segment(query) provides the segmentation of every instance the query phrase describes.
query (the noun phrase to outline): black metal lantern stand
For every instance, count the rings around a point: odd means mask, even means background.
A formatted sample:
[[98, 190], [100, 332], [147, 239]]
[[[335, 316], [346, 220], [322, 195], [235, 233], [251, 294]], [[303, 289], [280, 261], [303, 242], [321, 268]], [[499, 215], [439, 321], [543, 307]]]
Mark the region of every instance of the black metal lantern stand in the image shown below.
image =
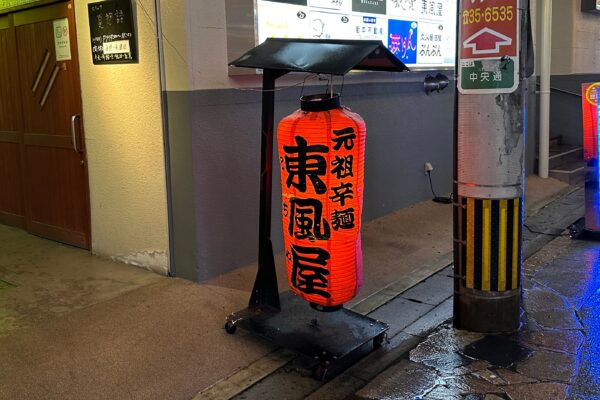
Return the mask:
[[233, 334], [237, 327], [247, 330], [279, 346], [291, 349], [316, 361], [315, 375], [322, 379], [333, 369], [358, 350], [372, 342], [375, 349], [384, 341], [389, 325], [344, 308], [331, 312], [320, 312], [310, 307], [307, 302], [289, 291], [280, 296], [278, 288], [271, 235], [271, 207], [274, 124], [275, 80], [289, 72], [303, 72], [333, 75], [344, 75], [352, 69], [399, 72], [409, 70], [379, 41], [276, 39], [269, 39], [230, 64], [237, 67], [263, 69], [261, 160], [258, 270], [248, 307], [228, 316], [225, 328], [228, 333]]

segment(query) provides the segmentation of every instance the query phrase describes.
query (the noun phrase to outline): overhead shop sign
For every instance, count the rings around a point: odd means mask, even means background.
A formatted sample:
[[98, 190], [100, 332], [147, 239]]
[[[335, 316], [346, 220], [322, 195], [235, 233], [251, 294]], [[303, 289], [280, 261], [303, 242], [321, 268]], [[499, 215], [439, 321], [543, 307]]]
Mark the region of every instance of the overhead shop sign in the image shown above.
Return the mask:
[[453, 68], [455, 64], [456, 44], [456, 18], [457, 0], [256, 0], [257, 30], [258, 44], [270, 37], [283, 38], [336, 39], [367, 40], [380, 40], [398, 59], [411, 68], [433, 69], [442, 68]]
[[518, 87], [519, 45], [518, 0], [461, 0], [459, 47], [459, 91], [464, 94], [511, 93]]

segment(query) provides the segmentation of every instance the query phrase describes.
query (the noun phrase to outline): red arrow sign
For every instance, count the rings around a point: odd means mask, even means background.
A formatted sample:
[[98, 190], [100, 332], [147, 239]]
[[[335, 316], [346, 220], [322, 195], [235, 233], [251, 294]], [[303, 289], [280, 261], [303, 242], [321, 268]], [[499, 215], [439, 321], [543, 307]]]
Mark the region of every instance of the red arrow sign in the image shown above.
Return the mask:
[[460, 31], [461, 43], [460, 60], [502, 57], [506, 55], [512, 58], [518, 56], [518, 0], [461, 0]]
[[483, 54], [494, 54], [499, 52], [501, 46], [510, 46], [512, 43], [512, 38], [509, 37], [486, 27], [482, 29], [465, 40], [463, 43], [463, 48], [471, 48], [472, 54], [476, 55]]

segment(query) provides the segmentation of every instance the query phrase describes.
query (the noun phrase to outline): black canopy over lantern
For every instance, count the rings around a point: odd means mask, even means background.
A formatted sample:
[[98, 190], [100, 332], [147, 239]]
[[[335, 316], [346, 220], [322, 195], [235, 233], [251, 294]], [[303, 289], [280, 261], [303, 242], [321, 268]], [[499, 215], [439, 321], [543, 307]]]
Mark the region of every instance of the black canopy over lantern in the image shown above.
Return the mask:
[[334, 75], [343, 75], [353, 70], [399, 72], [408, 71], [407, 67], [386, 48], [381, 41], [301, 39], [286, 39], [270, 38], [229, 64], [237, 67], [263, 69], [261, 164], [258, 269], [248, 308], [229, 315], [225, 327], [228, 333], [234, 333], [237, 325], [279, 345], [293, 349], [317, 361], [317, 374], [321, 379], [331, 366], [372, 340], [375, 347], [381, 344], [389, 327], [384, 323], [343, 308], [334, 312], [322, 313], [311, 308], [301, 299], [290, 292], [283, 294], [280, 300], [271, 237], [271, 208], [274, 120], [275, 80], [289, 72], [301, 72]]

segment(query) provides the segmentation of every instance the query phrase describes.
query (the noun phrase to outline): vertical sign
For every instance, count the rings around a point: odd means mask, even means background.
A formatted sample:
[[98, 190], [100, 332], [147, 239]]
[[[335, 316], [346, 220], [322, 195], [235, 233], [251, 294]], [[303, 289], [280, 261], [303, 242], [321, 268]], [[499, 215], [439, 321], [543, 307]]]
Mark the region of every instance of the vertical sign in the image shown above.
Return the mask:
[[[281, 171], [283, 224], [288, 282], [295, 293], [310, 302], [328, 307], [341, 305], [355, 296], [361, 284], [362, 274], [362, 259], [360, 243], [361, 211], [363, 202], [364, 172], [365, 124], [361, 117], [333, 103], [318, 112], [307, 111], [305, 106], [309, 102], [303, 99], [302, 108], [282, 120], [277, 129], [278, 152]], [[320, 103], [322, 98], [329, 101], [329, 97], [318, 97]]]
[[71, 54], [69, 32], [69, 26], [67, 17], [61, 19], [53, 20], [54, 41], [55, 47], [56, 61], [62, 61], [71, 60]]
[[518, 87], [519, 45], [519, 31], [518, 0], [461, 0], [459, 47], [459, 91], [464, 94], [507, 93], [511, 93]]
[[131, 4], [131, 0], [107, 0], [88, 4], [88, 9], [91, 38], [92, 54], [93, 64], [104, 64], [133, 63], [138, 62], [135, 22]]
[[600, 83], [584, 83], [582, 86], [582, 105], [583, 127], [584, 158], [585, 162], [598, 157], [598, 109], [597, 88], [600, 87]]

